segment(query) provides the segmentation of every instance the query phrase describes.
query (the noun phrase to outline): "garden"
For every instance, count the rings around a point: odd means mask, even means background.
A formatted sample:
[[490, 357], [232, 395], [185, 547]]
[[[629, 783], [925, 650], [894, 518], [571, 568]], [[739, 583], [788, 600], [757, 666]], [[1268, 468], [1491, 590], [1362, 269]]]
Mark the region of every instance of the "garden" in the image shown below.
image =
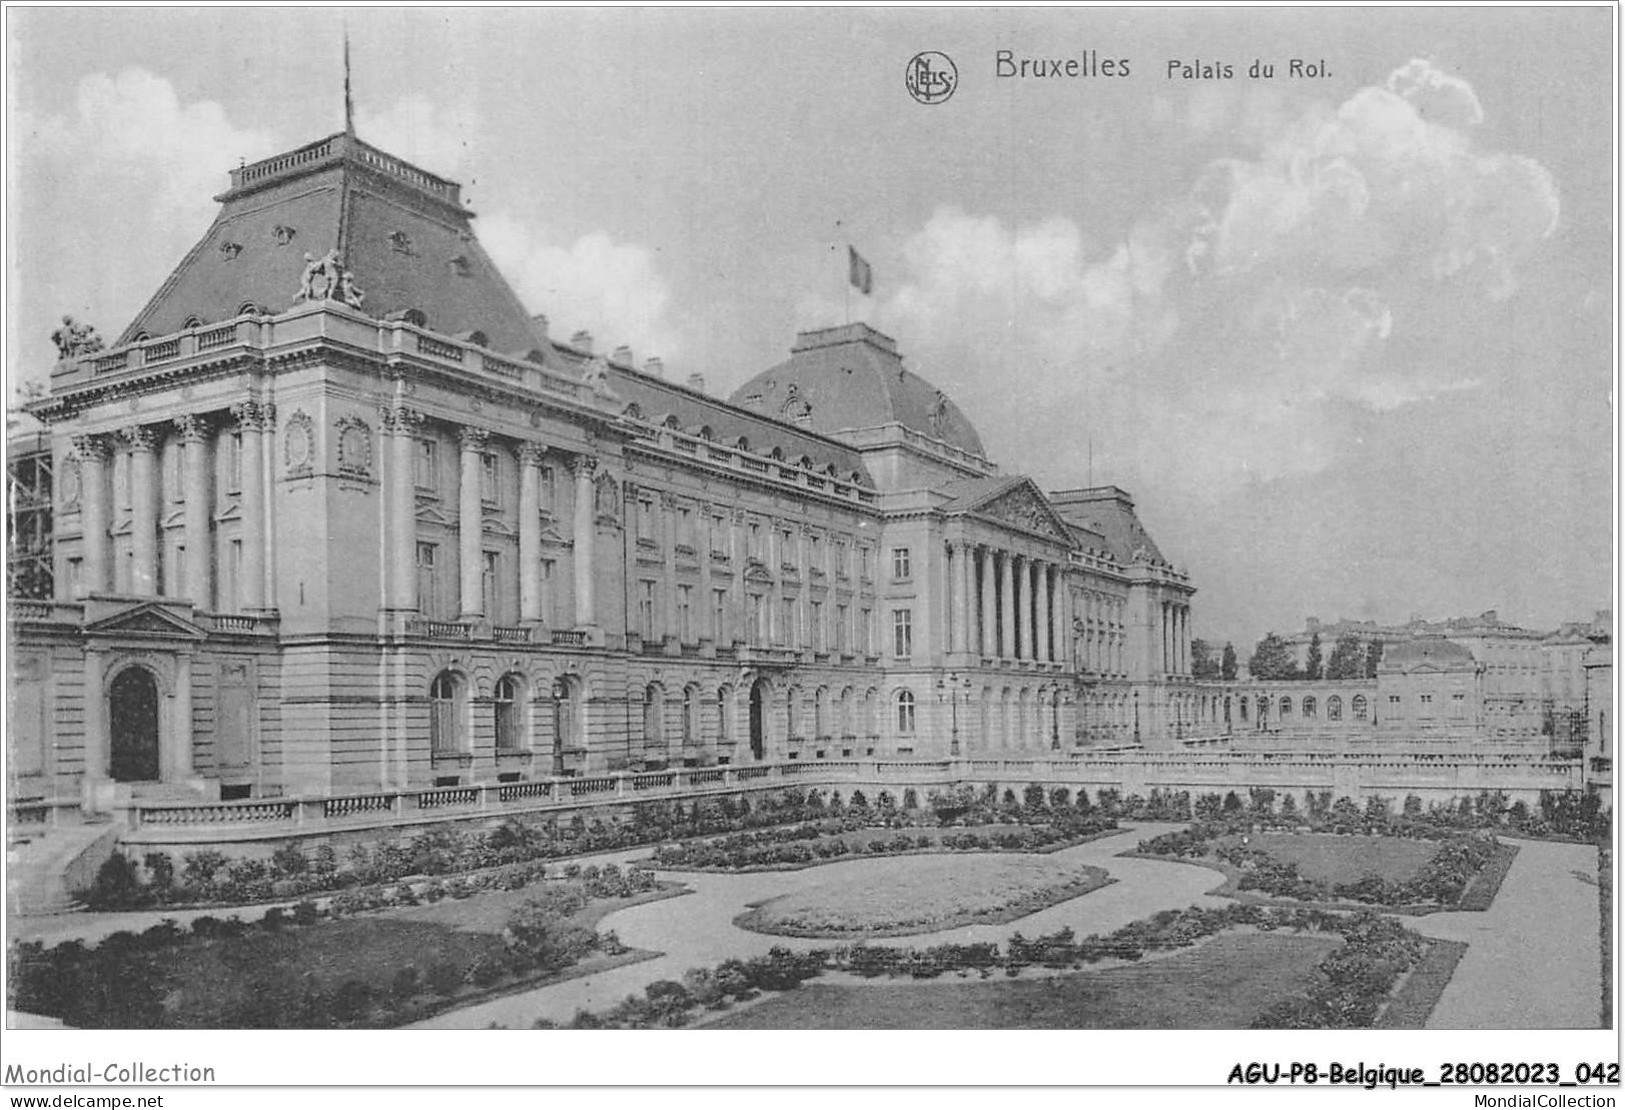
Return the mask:
[[[1424, 1022], [1444, 983], [1426, 981], [1408, 992], [1410, 974], [1426, 962], [1432, 942], [1375, 911], [1344, 913], [1232, 903], [1220, 909], [1166, 910], [1107, 934], [1078, 938], [1070, 928], [1030, 939], [1017, 932], [1003, 942], [944, 944], [921, 948], [851, 944], [800, 952], [777, 946], [764, 956], [690, 970], [680, 980], [660, 980], [607, 1011], [578, 1011], [569, 1028], [654, 1028], [698, 1024], [718, 1028], [1239, 1028], [1367, 1028], [1382, 1022], [1392, 999], [1405, 998], [1407, 1021]], [[946, 975], [958, 980], [927, 985], [866, 986], [862, 979], [938, 980]], [[827, 976], [832, 980], [806, 988], [809, 981]]]
[[735, 919], [737, 925], [763, 933], [812, 938], [886, 937], [938, 931], [963, 925], [1006, 923], [1114, 882], [1102, 868], [1066, 864], [1049, 856], [935, 856], [912, 859], [904, 865], [885, 860], [857, 860], [843, 866], [817, 881], [766, 902]]
[[197, 917], [187, 929], [167, 920], [140, 933], [114, 933], [92, 947], [75, 940], [46, 948], [38, 943], [15, 944], [11, 956], [12, 1006], [81, 1028], [373, 1028], [398, 1026], [499, 993], [607, 969], [650, 956], [626, 948], [612, 932], [597, 932], [596, 923], [615, 910], [680, 893], [641, 869], [587, 866], [548, 880], [533, 863], [508, 869], [482, 892], [467, 883], [425, 882], [358, 888], [335, 897], [324, 910], [307, 898], [288, 911], [274, 906], [254, 925], [237, 918]]

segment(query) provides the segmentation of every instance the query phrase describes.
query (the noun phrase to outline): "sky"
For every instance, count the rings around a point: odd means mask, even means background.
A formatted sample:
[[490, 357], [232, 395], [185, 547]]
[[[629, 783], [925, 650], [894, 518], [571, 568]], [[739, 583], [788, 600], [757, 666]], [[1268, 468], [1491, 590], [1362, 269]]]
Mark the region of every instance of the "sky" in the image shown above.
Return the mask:
[[[591, 329], [603, 349], [625, 344], [722, 395], [785, 356], [797, 330], [862, 318], [897, 339], [909, 366], [955, 398], [1006, 473], [1028, 473], [1047, 490], [1110, 482], [1128, 489], [1166, 556], [1194, 577], [1194, 634], [1245, 649], [1267, 630], [1301, 629], [1305, 617], [1397, 620], [1499, 611], [1503, 619], [1543, 628], [1611, 606], [1614, 448], [1612, 8], [1382, 9], [328, 9], [322, 8], [8, 9], [6, 389], [46, 376], [55, 356], [48, 335], [67, 312], [113, 339], [210, 224], [230, 168], [342, 129], [342, 38], [348, 23], [359, 136], [464, 185], [479, 237], [531, 311], [547, 313], [557, 335]], [[903, 80], [910, 57], [928, 49], [954, 59], [959, 85], [942, 103], [916, 103]], [[1000, 50], [1018, 60], [1127, 61], [1128, 77], [1000, 76]], [[847, 288], [848, 242], [873, 265], [871, 296]], [[1319, 65], [1320, 76], [1292, 75], [1292, 58]]]

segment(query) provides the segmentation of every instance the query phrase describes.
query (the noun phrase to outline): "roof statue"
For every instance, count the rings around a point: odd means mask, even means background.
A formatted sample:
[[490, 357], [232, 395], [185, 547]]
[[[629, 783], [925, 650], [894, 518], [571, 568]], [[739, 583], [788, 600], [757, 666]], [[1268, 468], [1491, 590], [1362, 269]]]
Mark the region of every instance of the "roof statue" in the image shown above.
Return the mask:
[[308, 301], [337, 300], [354, 308], [361, 308], [365, 295], [356, 285], [352, 274], [340, 263], [337, 249], [332, 249], [319, 259], [313, 257], [309, 252], [305, 252], [306, 267], [302, 276], [300, 287], [294, 298], [295, 302]]
[[58, 350], [60, 359], [66, 360], [101, 351], [104, 347], [104, 342], [91, 325], [76, 323], [71, 316], [63, 316], [62, 327], [52, 333], [51, 338]]

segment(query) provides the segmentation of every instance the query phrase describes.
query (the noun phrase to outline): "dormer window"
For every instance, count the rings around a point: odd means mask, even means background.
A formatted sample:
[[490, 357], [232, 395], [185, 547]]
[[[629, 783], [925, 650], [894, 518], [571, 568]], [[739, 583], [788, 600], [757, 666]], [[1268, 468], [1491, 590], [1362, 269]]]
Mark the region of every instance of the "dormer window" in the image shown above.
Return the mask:
[[471, 275], [471, 264], [469, 259], [463, 255], [459, 255], [450, 259], [448, 264], [454, 275], [462, 277], [466, 277]]
[[203, 326], [203, 322], [197, 315], [192, 315], [187, 317], [182, 326], [184, 330], [189, 330], [199, 328]]
[[226, 261], [232, 261], [240, 254], [243, 249], [242, 244], [230, 241], [226, 241], [221, 243], [218, 249], [223, 260]]
[[413, 245], [410, 236], [403, 231], [398, 230], [390, 234], [389, 241], [393, 250], [397, 252], [409, 255], [413, 254]]
[[406, 323], [419, 328], [427, 328], [428, 324], [428, 319], [425, 313], [419, 309], [413, 308], [409, 308], [404, 313], [402, 317]]
[[279, 224], [274, 227], [272, 232], [274, 240], [278, 246], [288, 246], [296, 236], [296, 229], [290, 226]]
[[237, 315], [241, 316], [248, 315], [256, 315], [260, 314], [260, 309], [252, 302], [245, 302], [237, 309]]

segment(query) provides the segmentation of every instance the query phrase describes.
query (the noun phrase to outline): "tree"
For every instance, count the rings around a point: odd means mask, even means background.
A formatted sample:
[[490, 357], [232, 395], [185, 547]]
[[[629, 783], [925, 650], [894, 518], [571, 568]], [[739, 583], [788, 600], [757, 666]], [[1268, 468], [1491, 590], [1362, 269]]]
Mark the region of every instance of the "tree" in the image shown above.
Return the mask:
[[1269, 632], [1259, 641], [1249, 661], [1250, 674], [1254, 679], [1267, 681], [1298, 678], [1299, 674], [1293, 655], [1285, 640], [1274, 632]]
[[1327, 665], [1325, 677], [1332, 680], [1348, 680], [1362, 678], [1365, 670], [1364, 646], [1358, 636], [1352, 633], [1343, 633], [1337, 638]]
[[1312, 634], [1311, 641], [1309, 646], [1304, 677], [1311, 681], [1320, 680], [1323, 676], [1323, 651], [1320, 635], [1318, 631]]
[[1221, 665], [1213, 656], [1211, 645], [1205, 639], [1195, 638], [1190, 641], [1191, 668], [1193, 677], [1200, 679], [1218, 679], [1221, 675]]
[[1365, 661], [1365, 678], [1372, 679], [1377, 678], [1377, 669], [1383, 654], [1383, 644], [1381, 640], [1374, 639], [1368, 643]]
[[1222, 681], [1231, 682], [1236, 680], [1238, 671], [1238, 665], [1236, 653], [1233, 644], [1227, 641], [1223, 650], [1220, 666], [1220, 676]]

